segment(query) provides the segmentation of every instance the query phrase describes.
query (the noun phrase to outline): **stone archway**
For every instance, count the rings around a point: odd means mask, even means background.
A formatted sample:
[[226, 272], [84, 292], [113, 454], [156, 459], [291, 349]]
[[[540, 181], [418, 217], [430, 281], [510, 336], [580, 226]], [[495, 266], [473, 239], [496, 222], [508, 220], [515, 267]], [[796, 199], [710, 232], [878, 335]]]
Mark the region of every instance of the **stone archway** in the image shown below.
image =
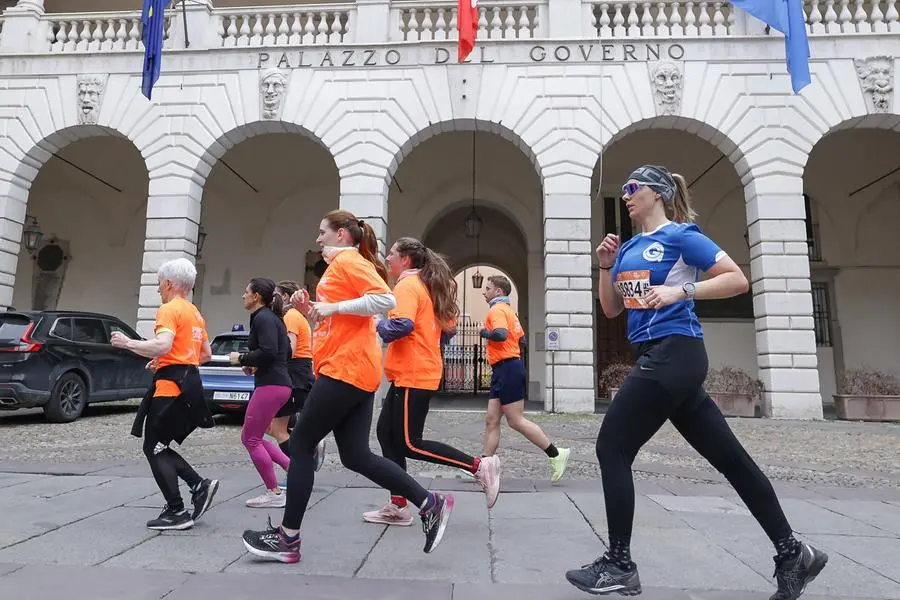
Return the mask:
[[[256, 276], [270, 277], [276, 281], [286, 279], [315, 288], [318, 248], [315, 243], [320, 220], [328, 212], [338, 208], [340, 179], [333, 157], [317, 138], [298, 126], [279, 125], [276, 129], [271, 123], [253, 123], [225, 135], [226, 139], [239, 141], [215, 155], [216, 159], [205, 178], [201, 203], [200, 223], [206, 236], [205, 244], [197, 260], [198, 268], [203, 274], [198, 300], [212, 336], [215, 332], [230, 330], [233, 324], [247, 322], [247, 315], [242, 306], [240, 296], [249, 279]], [[291, 169], [284, 168], [285, 156], [290, 158]], [[201, 172], [209, 163], [205, 161]]]
[[900, 376], [900, 355], [892, 341], [899, 332], [894, 299], [900, 291], [900, 246], [895, 231], [900, 215], [900, 169], [896, 160], [900, 153], [900, 115], [872, 115], [866, 118], [848, 120], [835, 127], [818, 141], [810, 153], [805, 167], [803, 182], [808, 211], [805, 233], [810, 263], [813, 318], [823, 404], [833, 404], [841, 372], [846, 368], [861, 369]]
[[[522, 149], [521, 140], [501, 126], [490, 128], [480, 122], [454, 121], [455, 130], [438, 133], [439, 127], [415, 137], [416, 146], [404, 156], [392, 179], [388, 200], [387, 243], [403, 234], [418, 237], [435, 250], [446, 255], [455, 269], [468, 264], [489, 262], [508, 272], [522, 290], [519, 315], [530, 341], [541, 335], [545, 321], [545, 305], [543, 192], [533, 153]], [[543, 352], [537, 350], [537, 344], [529, 343], [529, 378], [533, 399], [540, 400], [546, 375], [543, 365]], [[480, 242], [466, 236], [466, 219], [473, 210], [473, 178], [476, 214], [482, 219]]]
[[[600, 160], [593, 174], [591, 244], [594, 249], [607, 233], [616, 233], [625, 241], [640, 232], [630, 220], [621, 198], [623, 185], [632, 171], [643, 164], [659, 164], [683, 176], [688, 184], [699, 227], [736, 261], [750, 278], [750, 256], [744, 187], [734, 160], [740, 161], [740, 155], [731, 142], [708, 126], [701, 126], [686, 119], [658, 118], [619, 133], [602, 155], [602, 180]], [[712, 369], [728, 366], [743, 370], [754, 379], [759, 377], [752, 292], [731, 300], [697, 302], [695, 306], [702, 323]], [[614, 319], [606, 319], [595, 300], [596, 369], [599, 395], [608, 398], [608, 390], [599, 389], [604, 369], [615, 363], [632, 361], [631, 350], [626, 337], [625, 313]], [[598, 291], [595, 276], [593, 286], [595, 299]], [[596, 274], [596, 256], [592, 256], [593, 266]]]
[[[32, 253], [21, 245], [15, 261], [15, 279], [9, 302], [18, 310], [84, 310], [113, 315], [134, 324], [134, 306], [138, 297], [135, 285], [140, 273], [149, 177], [144, 157], [136, 145], [117, 130], [91, 123], [94, 118], [89, 112], [80, 116], [86, 123], [58, 131], [37, 142], [20, 163], [10, 179], [9, 203], [17, 203], [18, 213], [10, 220], [38, 226], [42, 234], [39, 246]], [[13, 229], [21, 235], [24, 227], [18, 223]]]

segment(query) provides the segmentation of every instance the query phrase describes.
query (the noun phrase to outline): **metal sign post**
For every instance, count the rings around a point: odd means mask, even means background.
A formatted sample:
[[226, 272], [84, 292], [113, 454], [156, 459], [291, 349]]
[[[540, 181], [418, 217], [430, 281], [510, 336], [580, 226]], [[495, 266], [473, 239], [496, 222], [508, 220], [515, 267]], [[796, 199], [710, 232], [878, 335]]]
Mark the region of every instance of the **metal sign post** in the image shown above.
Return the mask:
[[550, 352], [551, 358], [551, 413], [555, 413], [555, 352], [560, 349], [560, 329], [557, 327], [548, 327], [546, 330], [545, 349]]

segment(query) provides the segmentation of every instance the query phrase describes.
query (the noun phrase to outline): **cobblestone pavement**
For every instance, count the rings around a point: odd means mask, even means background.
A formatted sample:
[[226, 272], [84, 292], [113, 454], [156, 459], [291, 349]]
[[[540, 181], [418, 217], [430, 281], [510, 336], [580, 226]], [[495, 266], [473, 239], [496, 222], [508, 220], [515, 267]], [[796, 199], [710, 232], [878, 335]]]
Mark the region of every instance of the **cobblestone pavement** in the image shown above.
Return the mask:
[[[729, 419], [730, 427], [773, 481], [839, 487], [900, 488], [900, 423], [856, 423], [837, 421], [803, 422], [760, 419]], [[128, 434], [137, 402], [126, 402], [92, 406], [79, 421], [69, 424], [48, 424], [40, 413], [0, 413], [0, 460], [69, 464], [102, 461], [124, 463], [143, 462], [139, 441]], [[636, 479], [674, 478], [689, 481], [722, 481], [721, 477], [667, 424], [641, 451], [634, 466]], [[531, 416], [559, 447], [571, 447], [572, 453], [566, 479], [596, 479], [600, 475], [593, 447], [603, 415], [576, 416], [539, 414]], [[245, 466], [249, 461], [239, 441], [239, 421], [221, 418], [216, 428], [195, 432], [185, 445], [184, 454], [196, 465]], [[425, 434], [477, 455], [481, 449], [482, 415], [476, 412], [432, 411]], [[548, 464], [540, 452], [504, 424], [500, 447], [504, 476], [540, 479], [548, 475]], [[450, 469], [413, 461], [409, 469], [419, 476], [455, 473]], [[330, 436], [331, 444], [324, 470], [331, 473], [343, 471]], [[372, 449], [379, 451], [372, 425]]]

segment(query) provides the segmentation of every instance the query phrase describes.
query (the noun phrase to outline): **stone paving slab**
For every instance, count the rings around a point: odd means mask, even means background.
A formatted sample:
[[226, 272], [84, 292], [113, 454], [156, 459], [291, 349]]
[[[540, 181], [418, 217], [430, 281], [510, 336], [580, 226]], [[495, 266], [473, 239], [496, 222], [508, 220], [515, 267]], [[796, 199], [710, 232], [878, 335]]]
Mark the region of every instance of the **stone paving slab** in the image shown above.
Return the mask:
[[811, 503], [836, 513], [870, 525], [878, 529], [900, 537], [900, 506], [881, 501], [873, 500], [810, 500]]
[[[801, 540], [811, 543], [829, 555], [828, 565], [819, 577], [810, 585], [810, 589], [818, 593], [842, 598], [867, 597], [876, 597], [894, 600], [900, 597], [900, 584], [878, 573], [868, 566], [877, 562], [883, 550], [863, 547], [869, 554], [859, 556], [859, 561], [846, 557], [847, 542], [857, 539], [852, 536], [825, 536], [812, 534], [808, 536], [799, 536]], [[738, 516], [692, 514], [681, 516], [683, 520], [708, 540], [710, 544], [717, 544], [726, 552], [735, 557], [769, 581], [773, 581], [773, 550], [764, 532], [752, 517]], [[886, 543], [893, 543], [895, 549], [887, 552], [886, 556], [896, 561], [900, 553], [900, 539], [875, 538]], [[687, 559], [693, 562], [693, 556]]]
[[57, 565], [52, 567], [35, 565], [28, 566], [0, 578], [0, 586], [4, 598], [18, 598], [30, 600], [59, 600], [65, 598], [99, 600], [159, 600], [182, 585], [190, 578], [189, 574], [179, 572], [132, 569], [89, 568]]
[[[430, 555], [423, 552], [424, 538], [418, 517], [410, 527], [395, 527], [363, 523], [365, 527], [373, 528], [382, 532], [378, 544], [374, 547], [357, 573], [357, 577], [417, 579], [460, 582], [492, 582], [493, 567], [490, 528], [486, 525], [487, 511], [483, 492], [454, 492], [455, 505], [447, 531], [447, 535], [437, 551]], [[388, 495], [381, 491], [366, 510], [377, 509], [388, 500]], [[346, 517], [362, 522], [361, 513]]]
[[[306, 575], [302, 576], [217, 573], [213, 574], [103, 567], [83, 568], [60, 566], [17, 566], [11, 574], [0, 576], [4, 597], [21, 598], [29, 600], [58, 600], [60, 596], [96, 600], [237, 600], [258, 597], [261, 593], [268, 597], [301, 598], [305, 600], [344, 600], [355, 597], [370, 600], [489, 600], [583, 600], [590, 597], [565, 583], [545, 584], [509, 584], [432, 582], [373, 578], [348, 578]], [[649, 600], [766, 600], [769, 594], [756, 592], [697, 590], [643, 586], [642, 598]], [[841, 600], [840, 597], [806, 593], [803, 600]], [[870, 597], [857, 596], [853, 600], [877, 600]]]
[[685, 512], [707, 514], [729, 514], [750, 516], [750, 513], [745, 506], [739, 503], [725, 498], [712, 496], [680, 496], [648, 495], [649, 499], [659, 504], [669, 512], [681, 513]]
[[[315, 486], [303, 528], [303, 559], [296, 565], [262, 562], [246, 553], [239, 536], [244, 529], [265, 527], [267, 516], [278, 524], [283, 510], [248, 509], [243, 502], [262, 490], [258, 475], [249, 466], [222, 468], [224, 478], [213, 507], [191, 531], [160, 533], [148, 531], [143, 523], [158, 514], [162, 499], [145, 470], [140, 477], [31, 475], [0, 473], [0, 592], [29, 590], [23, 598], [89, 597], [94, 598], [178, 598], [230, 600], [260, 593], [301, 592], [304, 598], [347, 598], [354, 594], [372, 598], [471, 598], [562, 599], [587, 597], [564, 582], [565, 571], [590, 561], [605, 550], [606, 518], [600, 482], [563, 482], [551, 486], [529, 480], [504, 488], [496, 507], [488, 512], [481, 489], [468, 478], [424, 477], [436, 489], [455, 488], [456, 507], [443, 543], [433, 555], [422, 553], [423, 538], [418, 518], [410, 528], [387, 527], [363, 523], [361, 513], [384, 504], [388, 493], [354, 474], [322, 473]], [[636, 518], [632, 547], [645, 589], [643, 597], [658, 600], [766, 600], [774, 589], [772, 548], [761, 528], [733, 495], [724, 497], [721, 485], [685, 484], [672, 494], [661, 482], [636, 482]], [[900, 591], [900, 534], [897, 530], [899, 505], [876, 499], [807, 497], [783, 498], [784, 510], [801, 537], [829, 552], [830, 564], [804, 597], [808, 600], [899, 599]], [[144, 578], [155, 583], [135, 594], [115, 595]], [[73, 568], [80, 574], [67, 580]]]

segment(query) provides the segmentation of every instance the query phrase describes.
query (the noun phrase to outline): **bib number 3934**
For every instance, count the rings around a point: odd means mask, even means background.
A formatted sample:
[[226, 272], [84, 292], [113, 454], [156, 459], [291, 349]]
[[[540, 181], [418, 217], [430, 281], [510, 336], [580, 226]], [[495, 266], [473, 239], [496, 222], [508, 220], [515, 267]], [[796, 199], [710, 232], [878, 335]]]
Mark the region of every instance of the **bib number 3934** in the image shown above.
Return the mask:
[[635, 270], [617, 273], [616, 284], [624, 300], [624, 305], [626, 309], [645, 309], [650, 308], [644, 298], [650, 287], [650, 270]]

